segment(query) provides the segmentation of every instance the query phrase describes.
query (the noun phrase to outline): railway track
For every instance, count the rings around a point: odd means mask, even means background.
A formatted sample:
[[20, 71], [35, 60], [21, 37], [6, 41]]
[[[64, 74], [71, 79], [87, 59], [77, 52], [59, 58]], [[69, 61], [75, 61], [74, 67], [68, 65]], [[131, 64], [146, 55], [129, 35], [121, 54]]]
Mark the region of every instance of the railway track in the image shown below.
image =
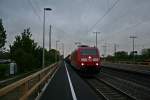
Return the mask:
[[88, 79], [84, 79], [87, 84], [94, 90], [101, 99], [106, 100], [136, 100], [134, 98], [126, 94], [120, 90], [119, 90], [111, 85], [110, 83], [106, 82], [102, 79], [95, 77]]
[[115, 76], [121, 79], [122, 79], [136, 83], [145, 87], [150, 88], [150, 83], [149, 85], [150, 81], [150, 75], [146, 74], [133, 72], [121, 70], [121, 69], [110, 68], [108, 67], [103, 67], [102, 71], [101, 69], [102, 72], [112, 76]]
[[[132, 80], [126, 80], [123, 78], [117, 77], [122, 75], [120, 74], [117, 75], [119, 76], [114, 76], [110, 74], [101, 72], [98, 76], [100, 78], [104, 80], [104, 81], [109, 83], [120, 90], [129, 95], [137, 99], [138, 100], [149, 100], [150, 98], [150, 94], [149, 96], [150, 90], [150, 89], [144, 86], [131, 81]], [[142, 81], [145, 82], [147, 81]], [[126, 77], [128, 77], [127, 75]]]

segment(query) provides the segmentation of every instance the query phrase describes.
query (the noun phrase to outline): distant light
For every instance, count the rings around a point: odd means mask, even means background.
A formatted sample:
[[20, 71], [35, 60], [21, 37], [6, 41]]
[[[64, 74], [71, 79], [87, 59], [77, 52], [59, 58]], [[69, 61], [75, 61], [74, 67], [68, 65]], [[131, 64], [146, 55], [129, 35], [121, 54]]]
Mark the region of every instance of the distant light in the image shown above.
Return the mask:
[[44, 10], [52, 11], [51, 10], [53, 9], [49, 8], [44, 8]]

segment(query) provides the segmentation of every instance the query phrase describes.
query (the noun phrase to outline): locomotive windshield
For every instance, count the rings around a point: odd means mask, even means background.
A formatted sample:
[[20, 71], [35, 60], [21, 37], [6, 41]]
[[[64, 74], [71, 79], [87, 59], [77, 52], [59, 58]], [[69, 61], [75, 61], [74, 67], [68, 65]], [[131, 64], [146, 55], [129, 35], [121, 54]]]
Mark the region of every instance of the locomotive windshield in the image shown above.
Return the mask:
[[80, 51], [80, 54], [83, 55], [97, 55], [97, 50], [95, 49], [84, 49]]

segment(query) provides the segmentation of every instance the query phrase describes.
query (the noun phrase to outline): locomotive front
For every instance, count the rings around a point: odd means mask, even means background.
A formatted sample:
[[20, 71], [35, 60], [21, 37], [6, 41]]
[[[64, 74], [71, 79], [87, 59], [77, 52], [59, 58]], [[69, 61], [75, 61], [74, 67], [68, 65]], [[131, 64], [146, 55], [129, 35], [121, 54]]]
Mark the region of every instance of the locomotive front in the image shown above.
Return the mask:
[[80, 70], [80, 71], [85, 72], [91, 72], [98, 73], [99, 72], [101, 67], [100, 62], [100, 58], [98, 49], [94, 47], [85, 47], [87, 48], [83, 47], [85, 48], [79, 48], [78, 51], [78, 66]]

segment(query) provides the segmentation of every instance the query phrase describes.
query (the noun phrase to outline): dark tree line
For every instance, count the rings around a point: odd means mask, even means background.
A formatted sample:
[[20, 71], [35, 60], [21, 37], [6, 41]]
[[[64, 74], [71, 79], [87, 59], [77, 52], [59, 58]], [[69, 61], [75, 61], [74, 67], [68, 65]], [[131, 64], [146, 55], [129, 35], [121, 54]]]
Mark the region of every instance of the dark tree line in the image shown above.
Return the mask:
[[[129, 55], [128, 52], [124, 51], [119, 51], [115, 53], [114, 56], [109, 55], [109, 56], [106, 57], [106, 60], [111, 61], [115, 61], [113, 62], [117, 61], [115, 62], [120, 61], [132, 61], [133, 59], [133, 52], [129, 52], [131, 53]], [[141, 62], [150, 61], [150, 48], [146, 48], [148, 49], [143, 49], [141, 53], [142, 54], [137, 54], [137, 52], [134, 52], [135, 60], [137, 62]]]

